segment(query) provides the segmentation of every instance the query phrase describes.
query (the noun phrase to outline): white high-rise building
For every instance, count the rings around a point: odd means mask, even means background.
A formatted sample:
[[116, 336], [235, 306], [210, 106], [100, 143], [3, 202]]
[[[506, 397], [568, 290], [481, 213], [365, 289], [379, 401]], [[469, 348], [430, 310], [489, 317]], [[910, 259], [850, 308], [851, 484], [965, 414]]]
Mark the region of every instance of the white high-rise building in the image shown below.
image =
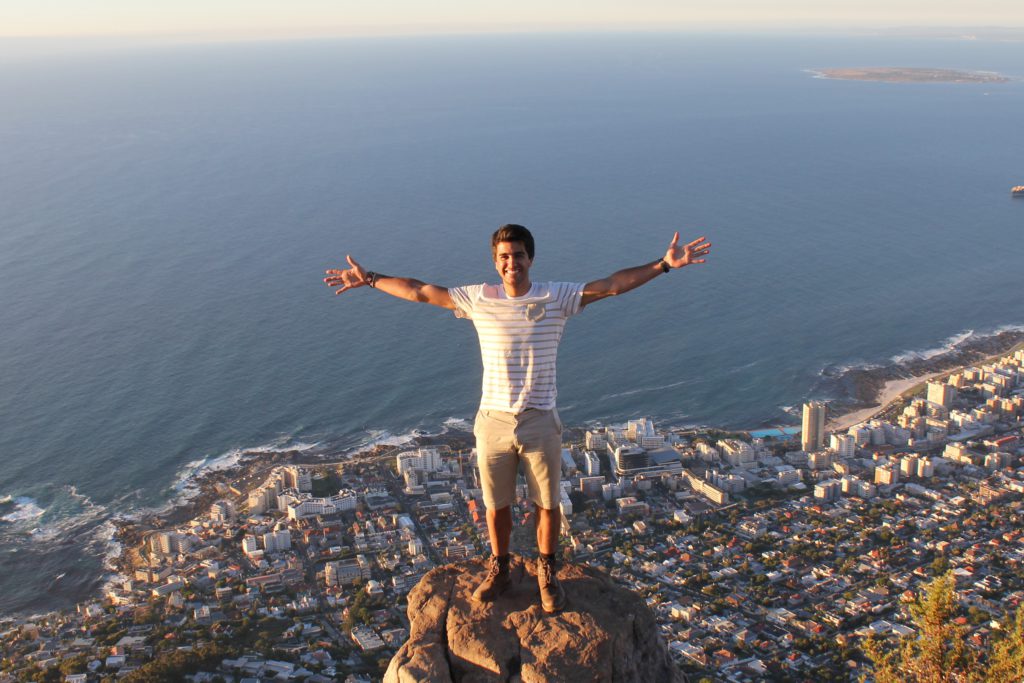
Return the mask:
[[725, 439], [719, 441], [718, 445], [726, 462], [734, 467], [749, 467], [755, 462], [756, 458], [755, 452], [751, 446], [745, 442], [735, 439]]
[[307, 492], [312, 491], [312, 477], [310, 472], [306, 468], [295, 465], [284, 467], [282, 472], [286, 488], [293, 488], [301, 492]]
[[832, 479], [817, 483], [815, 486], [814, 493], [814, 498], [828, 501], [833, 501], [839, 498], [842, 485], [840, 481]]
[[290, 549], [291, 545], [290, 533], [288, 529], [283, 529], [276, 531], [263, 534], [263, 540], [265, 551], [269, 553], [281, 551]]
[[884, 465], [876, 468], [875, 471], [875, 484], [880, 485], [891, 485], [897, 483], [899, 480], [899, 470], [890, 465]]
[[703, 462], [712, 463], [716, 462], [720, 459], [720, 454], [717, 448], [704, 441], [699, 441], [695, 447], [700, 457]]
[[934, 462], [930, 457], [920, 458], [917, 464], [918, 466], [917, 476], [923, 478], [929, 478], [934, 476]]
[[605, 484], [604, 477], [600, 476], [589, 476], [587, 477], [581, 477], [579, 481], [581, 490], [583, 494], [589, 497], [596, 497], [600, 496], [602, 492], [602, 488]]
[[242, 549], [245, 555], [250, 557], [256, 554], [260, 551], [256, 537], [251, 535], [245, 535], [242, 540]]
[[396, 458], [398, 473], [401, 477], [409, 469], [418, 469], [430, 472], [440, 470], [442, 466], [442, 460], [440, 454], [436, 448], [422, 448], [415, 451], [409, 451], [398, 454]]
[[917, 475], [919, 463], [917, 455], [912, 455], [901, 458], [899, 462], [899, 468], [901, 476], [901, 479], [906, 478], [913, 477]]
[[216, 523], [225, 523], [233, 521], [236, 513], [234, 504], [230, 500], [221, 499], [216, 501], [211, 505], [210, 512], [211, 520]]
[[856, 441], [855, 437], [849, 434], [834, 434], [830, 436], [830, 448], [835, 451], [840, 459], [846, 459], [854, 457], [856, 449]]
[[824, 404], [816, 401], [812, 401], [803, 405], [802, 428], [802, 433], [801, 437], [803, 450], [809, 452], [820, 450], [823, 446], [825, 433], [825, 420], [826, 408]]
[[807, 465], [810, 469], [815, 470], [828, 469], [831, 464], [830, 452], [822, 450], [813, 452], [807, 454]]
[[593, 451], [601, 450], [606, 448], [608, 443], [606, 433], [595, 431], [586, 431], [585, 442], [586, 449]]
[[151, 549], [164, 555], [183, 554], [188, 552], [192, 545], [192, 536], [171, 531], [161, 531], [151, 536], [149, 540]]
[[588, 477], [600, 476], [601, 470], [600, 459], [597, 453], [591, 450], [584, 451], [584, 458], [585, 472]]
[[848, 434], [854, 438], [855, 442], [858, 447], [868, 445], [871, 440], [871, 430], [867, 425], [862, 424], [849, 427]]
[[247, 501], [248, 509], [250, 515], [261, 515], [267, 510], [276, 506], [276, 502], [277, 492], [271, 487], [263, 487], [250, 492]]
[[653, 421], [648, 418], [644, 418], [637, 420], [630, 420], [627, 425], [627, 437], [632, 441], [644, 448], [659, 448], [664, 446], [665, 439], [664, 436], [657, 434], [654, 427]]
[[950, 384], [937, 382], [929, 382], [927, 385], [927, 401], [941, 405], [947, 409], [951, 408], [952, 404], [956, 397], [957, 393], [956, 388]]

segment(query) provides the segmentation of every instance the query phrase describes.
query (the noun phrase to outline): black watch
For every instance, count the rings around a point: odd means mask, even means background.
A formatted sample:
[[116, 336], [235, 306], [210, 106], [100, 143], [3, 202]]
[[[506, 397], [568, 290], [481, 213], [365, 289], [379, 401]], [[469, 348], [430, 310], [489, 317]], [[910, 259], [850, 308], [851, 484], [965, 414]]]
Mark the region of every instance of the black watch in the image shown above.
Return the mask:
[[658, 263], [663, 273], [668, 273], [671, 269], [668, 263], [662, 257]]

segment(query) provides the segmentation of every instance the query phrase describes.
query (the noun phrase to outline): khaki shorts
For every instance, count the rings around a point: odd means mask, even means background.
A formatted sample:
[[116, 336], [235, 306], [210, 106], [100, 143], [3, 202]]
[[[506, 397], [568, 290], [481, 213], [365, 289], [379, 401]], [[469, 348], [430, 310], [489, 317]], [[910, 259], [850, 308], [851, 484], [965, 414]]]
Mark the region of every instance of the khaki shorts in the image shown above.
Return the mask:
[[560, 505], [561, 445], [562, 425], [556, 410], [528, 409], [520, 414], [489, 410], [480, 410], [476, 417], [474, 429], [484, 502], [488, 509], [500, 509], [510, 506], [514, 500], [518, 464], [522, 462], [531, 500], [538, 506], [550, 510]]

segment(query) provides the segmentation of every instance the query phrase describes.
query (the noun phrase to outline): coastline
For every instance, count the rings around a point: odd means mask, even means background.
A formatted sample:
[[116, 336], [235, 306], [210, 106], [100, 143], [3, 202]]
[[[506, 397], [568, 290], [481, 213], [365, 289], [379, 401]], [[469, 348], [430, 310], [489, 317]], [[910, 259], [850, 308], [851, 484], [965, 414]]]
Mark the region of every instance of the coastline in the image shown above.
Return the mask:
[[894, 403], [903, 398], [905, 393], [911, 392], [916, 388], [937, 377], [950, 374], [956, 371], [941, 371], [902, 379], [893, 379], [885, 382], [877, 397], [877, 403], [869, 407], [838, 415], [826, 423], [826, 429], [832, 431], [841, 431], [860, 423], [868, 421], [878, 414], [884, 411]]
[[[826, 424], [826, 429], [830, 431], [840, 431], [869, 420], [886, 410], [894, 404], [922, 390], [927, 382], [937, 378], [943, 378], [972, 366], [989, 363], [1024, 348], [1024, 341], [1015, 338], [1022, 333], [1004, 332], [1005, 340], [1013, 340], [1008, 347], [981, 357], [977, 357], [967, 349], [954, 349], [944, 354], [940, 354], [929, 360], [934, 361], [929, 371], [906, 377], [897, 377], [886, 379], [878, 389], [872, 405], [839, 413]], [[971, 358], [966, 362], [961, 362], [953, 367], [949, 367], [950, 355], [966, 354]]]
[[[231, 465], [214, 467], [197, 473], [183, 484], [183, 495], [163, 508], [116, 520], [117, 531], [111, 541], [121, 545], [118, 559], [110, 563], [120, 571], [128, 562], [132, 548], [148, 532], [185, 522], [218, 498], [225, 495], [233, 483], [252, 483], [254, 479], [267, 474], [275, 466], [287, 464], [326, 464], [342, 462], [354, 463], [393, 455], [402, 449], [431, 445], [447, 445], [454, 448], [472, 448], [472, 434], [463, 428], [446, 428], [440, 433], [414, 436], [402, 444], [374, 444], [344, 452], [316, 449], [242, 450]], [[831, 378], [826, 370], [823, 374], [840, 392], [829, 404], [835, 415], [825, 426], [830, 431], [838, 431], [868, 420], [884, 411], [908, 394], [917, 392], [927, 381], [954, 373], [972, 365], [990, 362], [1024, 347], [1024, 328], [1013, 327], [975, 338], [962, 339], [938, 352], [926, 352], [919, 356], [899, 359], [888, 365], [843, 368]], [[566, 431], [578, 429], [567, 425]]]
[[[206, 509], [218, 498], [238, 494], [277, 465], [350, 463], [354, 465], [384, 457], [391, 457], [400, 450], [428, 445], [447, 445], [454, 449], [472, 448], [472, 435], [463, 425], [446, 425], [440, 433], [413, 433], [401, 442], [373, 443], [351, 448], [317, 444], [313, 447], [287, 445], [271, 448], [238, 449], [228, 461], [221, 457], [211, 462], [209, 468], [199, 465], [177, 482], [178, 496], [159, 509], [143, 509], [127, 515], [116, 515], [108, 520], [108, 546], [104, 564], [111, 573], [110, 580], [131, 576], [135, 551], [149, 533], [184, 523]], [[840, 431], [878, 415], [911, 393], [919, 391], [928, 380], [948, 375], [963, 368], [990, 362], [1024, 347], [1024, 327], [1003, 327], [993, 332], [976, 336], [971, 332], [952, 337], [942, 348], [904, 354], [893, 358], [889, 364], [826, 368], [821, 372], [822, 380], [810, 395], [827, 396], [832, 416], [825, 427], [830, 431]], [[566, 426], [566, 432], [581, 438], [585, 426]], [[709, 425], [700, 429], [715, 431], [715, 426]]]

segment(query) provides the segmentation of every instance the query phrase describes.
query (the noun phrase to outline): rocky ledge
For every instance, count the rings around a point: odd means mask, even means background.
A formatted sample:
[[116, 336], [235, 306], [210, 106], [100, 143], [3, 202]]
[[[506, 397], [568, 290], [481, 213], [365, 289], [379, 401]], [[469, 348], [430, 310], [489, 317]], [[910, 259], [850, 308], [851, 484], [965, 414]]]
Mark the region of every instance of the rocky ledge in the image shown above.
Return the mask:
[[474, 603], [470, 596], [486, 570], [483, 562], [476, 560], [443, 566], [430, 571], [409, 594], [410, 638], [393, 657], [384, 679], [385, 683], [457, 682], [462, 683], [489, 683], [510, 681], [528, 683], [598, 683], [677, 683], [683, 679], [672, 663], [651, 611], [639, 596], [616, 584], [605, 574], [588, 566], [566, 565], [557, 573], [567, 593], [568, 605], [561, 613], [550, 615], [541, 610], [533, 561], [514, 559], [512, 569], [513, 585], [496, 602], [485, 605]]

